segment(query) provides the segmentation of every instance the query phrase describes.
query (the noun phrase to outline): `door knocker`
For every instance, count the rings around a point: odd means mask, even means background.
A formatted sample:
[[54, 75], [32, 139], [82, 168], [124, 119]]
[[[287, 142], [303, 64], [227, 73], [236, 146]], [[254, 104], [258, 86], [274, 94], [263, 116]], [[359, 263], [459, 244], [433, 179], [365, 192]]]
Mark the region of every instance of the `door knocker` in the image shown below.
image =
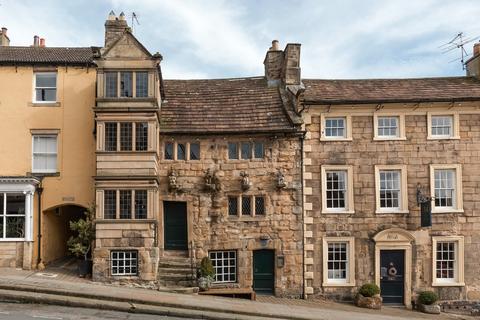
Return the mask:
[[389, 277], [390, 278], [395, 278], [397, 274], [397, 270], [392, 262], [389, 265], [388, 272], [387, 270]]

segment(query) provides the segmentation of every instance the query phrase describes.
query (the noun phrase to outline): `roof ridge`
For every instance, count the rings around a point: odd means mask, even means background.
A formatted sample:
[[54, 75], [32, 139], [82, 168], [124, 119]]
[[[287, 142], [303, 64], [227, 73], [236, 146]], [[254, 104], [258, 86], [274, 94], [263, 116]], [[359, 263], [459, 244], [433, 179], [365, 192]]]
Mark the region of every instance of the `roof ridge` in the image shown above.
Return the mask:
[[370, 78], [348, 79], [330, 79], [308, 78], [302, 78], [302, 81], [346, 81], [344, 82], [351, 81], [351, 82], [358, 81], [389, 81], [410, 80], [431, 80], [452, 79], [476, 79], [475, 77], [471, 76], [442, 76], [440, 77], [429, 77], [407, 78]]
[[189, 79], [163, 79], [166, 81], [199, 81], [218, 80], [224, 80], [228, 81], [235, 80], [256, 80], [265, 79], [265, 77], [263, 76], [251, 76], [247, 77], [243, 77], [225, 78], [209, 78]]

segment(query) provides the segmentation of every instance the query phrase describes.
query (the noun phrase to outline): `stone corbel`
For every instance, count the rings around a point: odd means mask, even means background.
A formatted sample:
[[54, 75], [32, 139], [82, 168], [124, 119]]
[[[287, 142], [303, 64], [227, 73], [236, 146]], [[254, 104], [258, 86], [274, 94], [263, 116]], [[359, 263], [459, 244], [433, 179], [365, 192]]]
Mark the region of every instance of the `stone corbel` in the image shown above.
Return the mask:
[[171, 169], [168, 176], [168, 188], [170, 192], [181, 192], [182, 190], [182, 189], [177, 179], [178, 178], [178, 174], [175, 170]]

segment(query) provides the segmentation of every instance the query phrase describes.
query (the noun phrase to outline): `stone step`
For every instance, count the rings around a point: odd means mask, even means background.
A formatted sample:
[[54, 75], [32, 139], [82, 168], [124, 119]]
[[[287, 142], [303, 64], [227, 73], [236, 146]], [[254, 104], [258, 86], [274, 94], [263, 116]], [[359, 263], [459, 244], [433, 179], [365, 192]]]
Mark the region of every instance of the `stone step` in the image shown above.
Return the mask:
[[165, 257], [169, 257], [176, 258], [174, 257], [183, 258], [187, 258], [189, 257], [189, 253], [188, 251], [174, 250], [166, 250], [164, 251], [163, 252], [163, 256]]
[[159, 267], [163, 267], [180, 268], [191, 268], [191, 261], [189, 260], [190, 261], [173, 260], [161, 258], [159, 261]]
[[[159, 274], [168, 273], [189, 274], [192, 274], [192, 268], [188, 267], [181, 268], [179, 267], [165, 267], [161, 266], [158, 268], [158, 272]], [[193, 271], [195, 271], [194, 269]]]
[[191, 287], [195, 287], [197, 284], [196, 280], [179, 280], [175, 281], [168, 279], [160, 279], [159, 278], [158, 283], [160, 287], [173, 288], [184, 287], [186, 288]]
[[159, 273], [158, 276], [159, 279], [166, 280], [176, 281], [185, 280], [195, 280], [196, 278], [197, 277], [191, 274], [187, 274], [171, 273]]

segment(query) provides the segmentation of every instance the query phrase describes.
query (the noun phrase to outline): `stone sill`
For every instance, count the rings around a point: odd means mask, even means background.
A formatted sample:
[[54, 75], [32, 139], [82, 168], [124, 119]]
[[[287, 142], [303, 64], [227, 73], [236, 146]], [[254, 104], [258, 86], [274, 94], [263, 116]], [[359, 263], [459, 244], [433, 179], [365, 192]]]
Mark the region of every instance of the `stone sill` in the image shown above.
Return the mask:
[[266, 216], [266, 215], [257, 216], [240, 216], [242, 217], [234, 216], [228, 216], [228, 220], [230, 221], [247, 222], [252, 222], [265, 220]]
[[405, 137], [397, 137], [393, 138], [383, 137], [375, 137], [374, 136], [373, 141], [383, 142], [388, 141], [405, 141], [408, 139]]
[[40, 177], [60, 177], [60, 172], [50, 172], [52, 173], [44, 172], [26, 172], [27, 176]]
[[147, 224], [151, 223], [155, 223], [158, 221], [154, 219], [98, 219], [94, 221], [97, 224], [127, 224], [136, 223], [138, 224], [143, 223]]
[[344, 215], [355, 214], [355, 211], [350, 210], [348, 211], [322, 211], [321, 214], [336, 215]]
[[463, 282], [454, 282], [450, 283], [446, 282], [442, 283], [443, 282], [434, 282], [433, 284], [432, 282], [432, 287], [464, 287], [465, 285], [465, 283]]
[[442, 214], [459, 213], [464, 213], [464, 210], [462, 209], [444, 209], [446, 210], [440, 209], [432, 209], [432, 214]]
[[327, 283], [323, 282], [322, 285], [322, 287], [353, 287], [355, 286], [355, 282], [341, 283]]
[[409, 214], [409, 212], [408, 210], [404, 210], [390, 211], [377, 210], [376, 209], [375, 214], [379, 215], [383, 215], [398, 214]]
[[324, 141], [339, 142], [344, 142], [353, 141], [353, 138], [328, 138], [322, 137], [321, 136], [320, 141]]
[[59, 102], [32, 102], [27, 104], [29, 105], [27, 106], [34, 107], [61, 107], [61, 103]]

